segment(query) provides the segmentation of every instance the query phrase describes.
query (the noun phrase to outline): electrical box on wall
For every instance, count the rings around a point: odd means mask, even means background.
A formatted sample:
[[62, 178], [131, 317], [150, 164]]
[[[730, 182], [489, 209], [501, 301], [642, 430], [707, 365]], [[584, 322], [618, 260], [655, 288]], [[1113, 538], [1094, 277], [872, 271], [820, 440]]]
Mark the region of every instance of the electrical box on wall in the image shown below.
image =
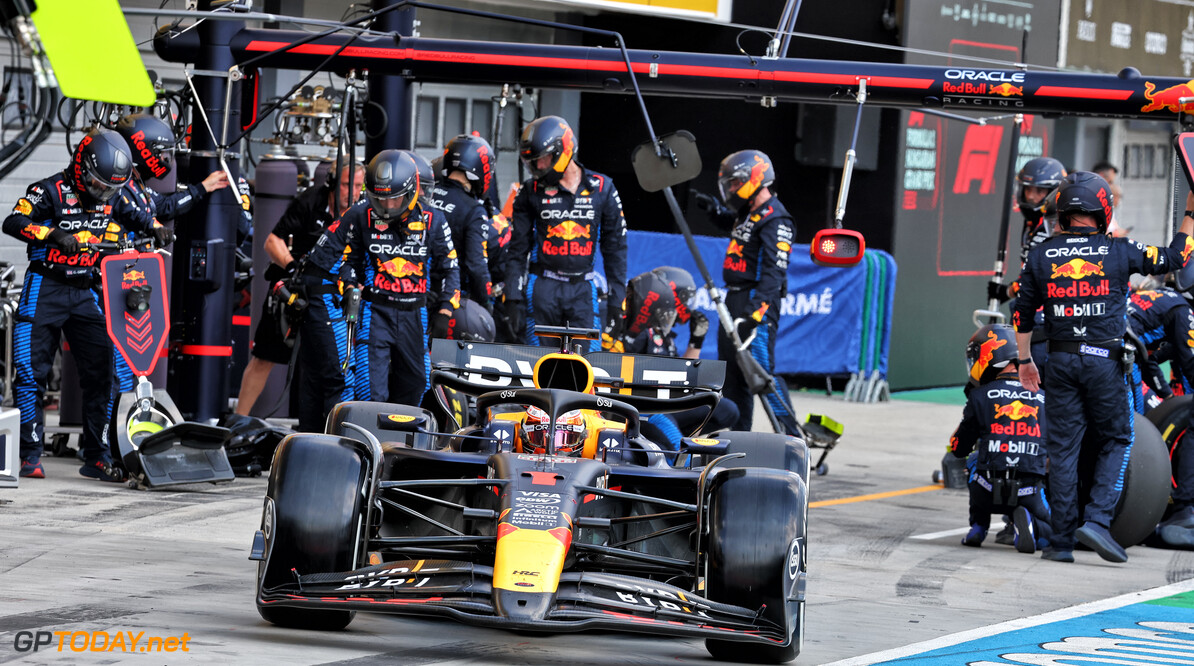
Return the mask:
[[[798, 117], [797, 136], [794, 154], [796, 160], [803, 165], [839, 168], [844, 167], [845, 155], [850, 146], [857, 110], [857, 104], [841, 105], [825, 105], [801, 104]], [[881, 109], [864, 107], [859, 128], [855, 168], [861, 170], [874, 170], [878, 163]]]

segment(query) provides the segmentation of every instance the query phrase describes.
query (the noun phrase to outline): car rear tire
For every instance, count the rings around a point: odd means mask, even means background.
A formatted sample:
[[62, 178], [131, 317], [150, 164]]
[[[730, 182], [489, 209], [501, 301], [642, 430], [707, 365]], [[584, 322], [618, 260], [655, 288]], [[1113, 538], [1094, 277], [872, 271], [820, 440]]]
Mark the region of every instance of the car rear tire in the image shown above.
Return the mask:
[[354, 611], [285, 607], [260, 602], [262, 589], [293, 580], [292, 568], [300, 574], [347, 571], [356, 568], [356, 549], [361, 530], [363, 501], [362, 490], [368, 465], [363, 462], [357, 443], [329, 435], [298, 434], [289, 436], [279, 444], [269, 479], [262, 530], [266, 533], [266, 559], [259, 567], [257, 607], [262, 618], [276, 625], [292, 628], [327, 630], [343, 630], [353, 619]]
[[[706, 639], [706, 648], [715, 659], [756, 663], [784, 663], [795, 659], [802, 645], [804, 601], [797, 601], [790, 626], [787, 619], [788, 590], [803, 574], [806, 566], [805, 541], [807, 513], [807, 492], [805, 483], [796, 476], [783, 470], [752, 468], [737, 468], [717, 472], [710, 484], [708, 516], [710, 533], [708, 539], [706, 592], [709, 599], [754, 610], [764, 606], [763, 617], [787, 628], [790, 644], [784, 647], [759, 643]], [[798, 548], [791, 546], [797, 538]]]
[[809, 449], [805, 442], [799, 438], [783, 434], [758, 432], [725, 431], [710, 436], [729, 442], [727, 453], [745, 453], [747, 457], [726, 461], [723, 466], [732, 468], [743, 467], [757, 467], [792, 471], [799, 475], [807, 486], [809, 479]]
[[436, 439], [430, 435], [406, 432], [399, 430], [385, 429], [379, 426], [378, 416], [398, 415], [426, 418], [424, 429], [431, 431], [437, 431], [437, 421], [430, 411], [420, 408], [397, 404], [366, 401], [350, 401], [337, 404], [328, 416], [327, 433], [363, 441], [363, 435], [356, 431], [342, 426], [346, 421], [359, 426], [370, 432], [381, 442], [397, 442], [405, 444], [409, 441], [412, 448], [428, 450], [432, 449]]

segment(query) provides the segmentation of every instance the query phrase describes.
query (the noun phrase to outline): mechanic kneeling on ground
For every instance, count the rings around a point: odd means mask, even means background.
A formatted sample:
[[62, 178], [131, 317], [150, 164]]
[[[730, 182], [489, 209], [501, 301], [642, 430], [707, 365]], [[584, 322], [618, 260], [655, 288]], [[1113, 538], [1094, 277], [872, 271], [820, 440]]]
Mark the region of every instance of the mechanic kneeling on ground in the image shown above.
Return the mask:
[[84, 424], [79, 447], [84, 461], [80, 474], [105, 481], [123, 481], [123, 474], [113, 466], [107, 444], [107, 429], [110, 416], [113, 369], [113, 350], [97, 294], [93, 289], [102, 253], [88, 250], [86, 244], [99, 242], [111, 226], [156, 237], [167, 229], [154, 227], [152, 217], [135, 207], [110, 203], [133, 174], [132, 156], [124, 140], [115, 131], [95, 129], [81, 139], [66, 170], [31, 185], [2, 224], [4, 232], [25, 242], [30, 262], [18, 308], [14, 333], [14, 398], [21, 415], [20, 452], [22, 477], [44, 478], [44, 471], [40, 461], [44, 443], [43, 398], [54, 358], [63, 333], [75, 354], [82, 391]]
[[[510, 327], [516, 334], [525, 329], [525, 344], [539, 345], [534, 329], [538, 325], [604, 328], [608, 347], [618, 335], [619, 314], [625, 297], [627, 262], [626, 226], [619, 195], [610, 177], [587, 169], [576, 162], [577, 142], [571, 127], [559, 116], [545, 116], [528, 124], [521, 135], [520, 155], [532, 176], [521, 188], [514, 201], [512, 217], [513, 235], [507, 250], [506, 282], [503, 298]], [[606, 322], [599, 321], [598, 289], [593, 279], [595, 251], [600, 246], [608, 288]], [[592, 341], [591, 352], [601, 348], [600, 341]]]
[[958, 458], [967, 458], [970, 530], [962, 540], [963, 546], [980, 547], [988, 532], [992, 512], [1011, 513], [1014, 527], [1013, 545], [1020, 552], [1031, 554], [1049, 543], [1051, 517], [1044, 486], [1046, 467], [1044, 396], [1038, 391], [1027, 391], [1018, 380], [1018, 349], [1013, 329], [1006, 324], [982, 326], [970, 339], [965, 353], [970, 372], [967, 401], [961, 422], [950, 439], [949, 451]]
[[[676, 333], [673, 327], [676, 322], [687, 323], [690, 330], [689, 343], [682, 358], [698, 359], [709, 325], [708, 318], [701, 312], [688, 309], [696, 290], [695, 282], [687, 271], [673, 267], [661, 267], [633, 278], [628, 284], [622, 336], [609, 348], [612, 352], [680, 357], [675, 343]], [[707, 408], [697, 408], [674, 413], [652, 414], [644, 418], [642, 426], [648, 438], [671, 450], [678, 450], [683, 436], [689, 436], [704, 421], [703, 433], [732, 428], [739, 418], [734, 402], [722, 397], [711, 415]]]
[[[1176, 364], [1187, 381], [1194, 377], [1194, 349], [1190, 345], [1190, 340], [1194, 339], [1194, 315], [1185, 296], [1167, 288], [1137, 290], [1131, 295], [1128, 305], [1128, 324], [1148, 350], [1158, 357], [1165, 356]], [[1164, 518], [1157, 527], [1156, 534], [1168, 546], [1194, 548], [1194, 451], [1187, 446], [1194, 438], [1183, 437], [1177, 451], [1172, 452], [1174, 486], [1171, 501]], [[1149, 368], [1143, 370], [1143, 379], [1162, 398], [1171, 399], [1173, 395], [1156, 365], [1157, 359], [1150, 359]], [[1142, 396], [1137, 395], [1138, 404], [1143, 402]], [[1194, 417], [1193, 412], [1187, 418]]]
[[[1075, 538], [1096, 551], [1105, 561], [1126, 562], [1127, 554], [1108, 531], [1119, 496], [1133, 438], [1133, 416], [1122, 342], [1125, 331], [1128, 280], [1133, 273], [1158, 275], [1181, 268], [1193, 247], [1194, 218], [1187, 214], [1168, 248], [1150, 247], [1125, 239], [1110, 239], [1105, 233], [1112, 214], [1111, 188], [1100, 176], [1086, 171], [1068, 174], [1055, 197], [1061, 233], [1032, 248], [1022, 272], [1013, 321], [1021, 354], [1029, 350], [1037, 307], [1044, 306], [1044, 324], [1049, 344], [1049, 363], [1043, 385], [1051, 421], [1046, 434], [1049, 459], [1053, 538], [1041, 556], [1052, 561], [1072, 562]], [[1089, 503], [1082, 507], [1085, 522], [1079, 528], [1078, 459], [1090, 426], [1087, 443], [1097, 455]], [[1041, 378], [1030, 354], [1020, 359], [1019, 375], [1025, 390], [1039, 391]], [[1194, 208], [1194, 193], [1187, 197], [1187, 208]]]
[[[342, 167], [338, 185], [334, 190], [335, 170], [329, 170], [328, 180], [321, 185], [309, 187], [292, 200], [274, 228], [266, 238], [263, 246], [271, 262], [265, 273], [266, 283], [272, 287], [279, 281], [293, 279], [301, 261], [305, 258], [325, 229], [335, 219], [333, 211], [345, 212], [361, 195], [366, 166], [359, 163], [346, 163]], [[263, 301], [262, 314], [255, 332], [251, 355], [242, 377], [236, 413], [248, 416], [264, 388], [275, 364], [290, 364], [293, 342], [288, 343], [278, 313], [269, 309]]]

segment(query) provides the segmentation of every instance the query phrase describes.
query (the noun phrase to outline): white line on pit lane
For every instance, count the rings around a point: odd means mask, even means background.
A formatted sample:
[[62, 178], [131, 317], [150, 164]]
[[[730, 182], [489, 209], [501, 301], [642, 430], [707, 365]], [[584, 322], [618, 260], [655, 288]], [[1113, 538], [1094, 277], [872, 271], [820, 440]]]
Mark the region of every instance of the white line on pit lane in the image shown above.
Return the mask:
[[919, 540], [932, 540], [940, 538], [962, 535], [968, 533], [970, 527], [963, 527], [950, 530], [936, 532], [909, 536], [908, 539]]

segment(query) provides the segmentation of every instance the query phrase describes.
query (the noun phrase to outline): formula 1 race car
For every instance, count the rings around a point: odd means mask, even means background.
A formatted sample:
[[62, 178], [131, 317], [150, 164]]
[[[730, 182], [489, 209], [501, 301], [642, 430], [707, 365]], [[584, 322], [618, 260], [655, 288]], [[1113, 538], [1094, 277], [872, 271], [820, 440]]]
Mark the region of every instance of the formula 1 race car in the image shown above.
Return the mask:
[[328, 434], [293, 434], [279, 444], [269, 481], [261, 529], [255, 536], [252, 559], [259, 561], [256, 603], [262, 618], [285, 627], [336, 629], [347, 626], [356, 610], [449, 618], [474, 625], [544, 633], [608, 630], [703, 638], [714, 658], [779, 663], [794, 659], [803, 645], [809, 450], [802, 440], [782, 434], [731, 432], [684, 440], [679, 452], [664, 451], [639, 434], [639, 414], [714, 406], [724, 374], [723, 362], [648, 356], [570, 352], [573, 340], [595, 339], [597, 331], [537, 330], [561, 338], [560, 349], [434, 340], [432, 384], [444, 402], [475, 398], [476, 421], [451, 433], [437, 433], [431, 412], [383, 403], [341, 402], [328, 417]]

